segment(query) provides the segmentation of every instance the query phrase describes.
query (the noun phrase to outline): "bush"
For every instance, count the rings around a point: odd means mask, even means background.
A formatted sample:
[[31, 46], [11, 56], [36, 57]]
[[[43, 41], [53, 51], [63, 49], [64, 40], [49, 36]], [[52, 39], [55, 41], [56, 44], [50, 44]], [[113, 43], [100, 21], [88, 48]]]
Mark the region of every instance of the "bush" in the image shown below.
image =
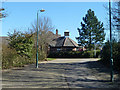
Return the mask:
[[101, 56], [101, 50], [96, 50], [96, 57], [100, 58]]
[[2, 68], [11, 68], [9, 67], [13, 66], [13, 60], [16, 58], [17, 54], [15, 50], [13, 49], [8, 48], [8, 46], [4, 44], [2, 44]]
[[[7, 42], [9, 43], [5, 44], [2, 43], [2, 67], [3, 69], [8, 68], [15, 67], [24, 66], [26, 64], [34, 63], [36, 60], [36, 47], [34, 38], [34, 34], [29, 33], [25, 33], [17, 31], [12, 32], [14, 33], [9, 33], [9, 39], [8, 37]], [[38, 50], [38, 60], [45, 60], [47, 55], [47, 50], [48, 50], [46, 45], [42, 45]]]
[[18, 54], [22, 56], [26, 56], [30, 58], [32, 53], [32, 48], [34, 44], [32, 43], [34, 43], [32, 39], [32, 34], [30, 34], [19, 32], [13, 31], [15, 32], [11, 34], [10, 32], [9, 35], [9, 40], [8, 38], [9, 43], [8, 43], [10, 48], [13, 49], [15, 49], [17, 53]]
[[[112, 44], [113, 49], [112, 47], [113, 51], [112, 53], [113, 55], [113, 61], [114, 69], [115, 69], [120, 71], [120, 43], [114, 42]], [[104, 46], [101, 54], [103, 54], [101, 56], [101, 60], [105, 65], [110, 66], [110, 43], [108, 42], [106, 42]]]
[[[94, 56], [94, 51], [60, 51], [58, 52], [50, 52], [48, 56], [48, 58], [93, 58]], [[96, 54], [96, 56], [97, 58], [100, 54], [100, 50], [98, 50]]]
[[2, 43], [2, 69], [5, 69], [13, 67], [21, 67], [25, 65], [26, 64], [33, 63], [36, 61], [34, 59], [23, 56], [23, 57], [17, 54], [16, 50], [15, 49], [11, 49], [6, 45]]

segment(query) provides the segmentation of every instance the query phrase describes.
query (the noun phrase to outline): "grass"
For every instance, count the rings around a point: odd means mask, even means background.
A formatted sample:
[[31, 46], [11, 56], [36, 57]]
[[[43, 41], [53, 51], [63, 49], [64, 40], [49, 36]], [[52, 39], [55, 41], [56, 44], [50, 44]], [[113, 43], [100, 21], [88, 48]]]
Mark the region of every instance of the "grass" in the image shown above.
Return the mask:
[[47, 61], [51, 61], [57, 59], [55, 58], [47, 58]]

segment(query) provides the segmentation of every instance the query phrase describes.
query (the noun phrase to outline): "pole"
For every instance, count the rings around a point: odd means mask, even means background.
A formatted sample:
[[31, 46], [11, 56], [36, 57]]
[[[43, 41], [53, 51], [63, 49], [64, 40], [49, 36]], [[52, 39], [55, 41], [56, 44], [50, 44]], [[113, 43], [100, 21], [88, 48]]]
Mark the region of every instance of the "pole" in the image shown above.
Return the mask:
[[96, 43], [94, 41], [94, 56], [96, 59]]
[[113, 82], [114, 81], [113, 72], [113, 61], [112, 48], [112, 36], [111, 23], [111, 0], [109, 0], [109, 17], [110, 29], [110, 62], [111, 72], [111, 76], [110, 81]]
[[118, 42], [120, 42], [120, 1], [118, 1]]
[[37, 43], [36, 56], [36, 68], [38, 68], [38, 11], [37, 13]]
[[38, 23], [38, 15], [39, 11], [42, 12], [46, 11], [43, 9], [39, 10], [37, 12], [37, 43], [36, 56], [36, 68], [38, 68], [38, 26], [39, 28]]

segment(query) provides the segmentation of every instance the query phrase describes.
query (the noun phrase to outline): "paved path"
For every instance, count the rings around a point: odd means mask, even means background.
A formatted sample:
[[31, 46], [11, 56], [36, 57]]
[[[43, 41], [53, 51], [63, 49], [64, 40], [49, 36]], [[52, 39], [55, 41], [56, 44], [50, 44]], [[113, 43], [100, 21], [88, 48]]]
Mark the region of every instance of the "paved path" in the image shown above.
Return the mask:
[[[114, 83], [109, 82], [110, 79], [109, 70], [110, 69], [106, 68], [98, 62], [96, 61], [99, 59], [56, 59], [56, 60], [40, 63], [39, 64], [39, 69], [35, 68], [35, 64], [33, 64], [26, 66], [22, 68], [9, 70], [5, 71], [2, 72], [2, 84], [3, 88], [41, 88], [120, 88], [120, 82], [118, 81]], [[115, 79], [117, 79], [117, 74], [115, 74]]]

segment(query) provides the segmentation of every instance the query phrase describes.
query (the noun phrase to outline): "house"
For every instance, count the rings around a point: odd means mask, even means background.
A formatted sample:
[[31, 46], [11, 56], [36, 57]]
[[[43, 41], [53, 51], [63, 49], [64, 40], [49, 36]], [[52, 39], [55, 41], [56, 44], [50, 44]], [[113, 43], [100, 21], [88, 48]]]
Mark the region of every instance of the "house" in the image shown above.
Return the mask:
[[65, 31], [64, 34], [64, 36], [62, 36], [58, 35], [58, 30], [56, 30], [56, 36], [58, 37], [56, 37], [50, 42], [49, 47], [50, 47], [50, 51], [77, 51], [79, 47], [77, 43], [70, 38], [69, 37], [69, 31]]

